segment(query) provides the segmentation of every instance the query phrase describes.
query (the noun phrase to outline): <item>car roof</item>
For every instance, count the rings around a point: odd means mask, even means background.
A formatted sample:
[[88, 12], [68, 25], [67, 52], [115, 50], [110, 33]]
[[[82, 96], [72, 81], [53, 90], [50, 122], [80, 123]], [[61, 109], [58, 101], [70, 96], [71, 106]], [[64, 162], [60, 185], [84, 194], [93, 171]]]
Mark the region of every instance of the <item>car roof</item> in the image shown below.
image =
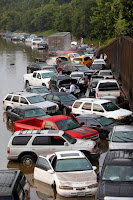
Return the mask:
[[24, 91], [19, 91], [21, 92], [17, 92], [9, 93], [10, 96], [10, 94], [14, 95], [18, 95], [22, 97], [26, 97], [37, 96], [41, 96], [39, 94], [26, 92]]
[[104, 83], [111, 82], [114, 83], [112, 82], [117, 83], [118, 83], [116, 79], [103, 79], [105, 80], [100, 80], [99, 83]]
[[45, 118], [45, 120], [52, 121], [54, 122], [63, 120], [72, 118], [70, 116], [62, 115], [55, 115], [47, 118]]
[[13, 190], [16, 183], [16, 180], [21, 172], [21, 174], [23, 173], [19, 170], [0, 170], [0, 196], [7, 196], [11, 195]]
[[64, 131], [60, 130], [44, 130], [38, 129], [40, 130], [22, 130], [14, 132], [14, 135], [13, 133], [12, 137], [19, 136], [27, 136], [31, 135], [29, 136], [34, 135], [39, 135], [43, 136], [41, 135], [46, 136], [56, 136], [54, 135], [62, 136], [64, 133]]
[[116, 125], [118, 126], [114, 126], [114, 130], [115, 132], [118, 131], [126, 132], [133, 131], [133, 126], [131, 125]]
[[80, 115], [75, 118], [80, 119], [84, 118], [87, 119], [88, 118], [97, 119], [101, 117], [105, 117], [100, 115], [94, 114], [87, 114], [85, 115]]
[[32, 89], [37, 88], [46, 88], [46, 86], [29, 86], [25, 89], [30, 88]]
[[80, 56], [74, 57], [74, 59], [81, 58], [90, 57], [86, 55], [82, 55]]
[[81, 98], [75, 101], [91, 102], [98, 103], [101, 103], [99, 104], [104, 103], [111, 102], [111, 101], [103, 99], [93, 98]]
[[57, 159], [62, 159], [60, 160], [65, 159], [72, 159], [81, 158], [85, 158], [85, 156], [82, 152], [78, 151], [61, 151], [59, 152], [55, 152], [55, 153], [57, 157]]
[[48, 70], [38, 70], [33, 72], [42, 73], [40, 74], [45, 73], [54, 73]]
[[[24, 111], [26, 111], [26, 110], [33, 110], [33, 109], [42, 109], [36, 106], [33, 105], [23, 105], [23, 106], [19, 106], [14, 109], [19, 109]], [[42, 110], [43, 110], [43, 109]]]
[[70, 76], [66, 75], [55, 75], [51, 78], [56, 78], [60, 80], [68, 79], [72, 80], [72, 78]]
[[133, 149], [131, 150], [126, 150], [128, 149], [122, 150], [118, 149], [120, 150], [108, 150], [108, 151], [105, 158], [104, 162], [105, 166], [107, 164], [113, 164], [118, 163], [116, 164], [121, 164], [122, 161], [124, 163], [128, 162], [132, 163], [133, 166]]
[[70, 93], [66, 92], [50, 92], [52, 93], [48, 93], [49, 96], [51, 94], [54, 95], [62, 96], [67, 95], [72, 95]]

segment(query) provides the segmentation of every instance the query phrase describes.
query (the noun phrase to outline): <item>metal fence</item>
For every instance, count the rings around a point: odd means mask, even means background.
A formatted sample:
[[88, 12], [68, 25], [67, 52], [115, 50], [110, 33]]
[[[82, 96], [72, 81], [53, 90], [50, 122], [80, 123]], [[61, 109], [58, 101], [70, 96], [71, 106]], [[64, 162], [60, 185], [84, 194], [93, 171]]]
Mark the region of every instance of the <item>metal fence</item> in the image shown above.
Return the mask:
[[132, 38], [125, 36], [124, 37], [118, 38], [111, 43], [111, 44], [107, 46], [103, 49], [98, 52], [101, 54], [106, 53], [107, 55], [107, 60], [108, 64], [111, 68], [115, 75], [122, 84], [122, 88], [125, 94], [125, 95], [129, 101], [130, 106], [133, 111], [133, 108], [133, 68], [133, 38]]

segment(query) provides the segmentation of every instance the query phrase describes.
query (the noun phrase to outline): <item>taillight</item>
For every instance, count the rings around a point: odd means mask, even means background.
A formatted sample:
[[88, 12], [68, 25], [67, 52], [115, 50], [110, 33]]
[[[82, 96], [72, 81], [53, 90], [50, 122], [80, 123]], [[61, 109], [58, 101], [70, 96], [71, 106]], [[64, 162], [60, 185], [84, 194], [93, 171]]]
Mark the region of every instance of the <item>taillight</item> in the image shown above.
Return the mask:
[[71, 107], [71, 111], [72, 113], [72, 109]]
[[84, 61], [83, 64], [84, 66]]
[[48, 83], [49, 85], [49, 80]]
[[122, 96], [121, 92], [120, 91], [120, 96]]
[[97, 98], [98, 97], [98, 93], [96, 93]]
[[85, 80], [85, 78], [82, 78], [82, 80]]
[[9, 155], [10, 151], [10, 148], [8, 146], [7, 148], [7, 152]]
[[3, 103], [4, 105], [4, 100]]

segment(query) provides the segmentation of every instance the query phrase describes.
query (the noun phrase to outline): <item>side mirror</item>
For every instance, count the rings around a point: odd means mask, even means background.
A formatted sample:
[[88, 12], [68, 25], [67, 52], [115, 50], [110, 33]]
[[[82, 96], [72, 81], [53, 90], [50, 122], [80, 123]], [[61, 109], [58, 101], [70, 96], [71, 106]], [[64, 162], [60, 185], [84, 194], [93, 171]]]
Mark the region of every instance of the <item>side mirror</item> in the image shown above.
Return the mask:
[[68, 146], [70, 145], [66, 142], [64, 142], [64, 146]]
[[92, 166], [92, 167], [94, 171], [98, 168], [96, 166]]
[[85, 125], [85, 123], [83, 122], [79, 123], [82, 125]]
[[54, 170], [53, 169], [49, 169], [48, 172], [48, 173], [53, 174], [54, 172]]

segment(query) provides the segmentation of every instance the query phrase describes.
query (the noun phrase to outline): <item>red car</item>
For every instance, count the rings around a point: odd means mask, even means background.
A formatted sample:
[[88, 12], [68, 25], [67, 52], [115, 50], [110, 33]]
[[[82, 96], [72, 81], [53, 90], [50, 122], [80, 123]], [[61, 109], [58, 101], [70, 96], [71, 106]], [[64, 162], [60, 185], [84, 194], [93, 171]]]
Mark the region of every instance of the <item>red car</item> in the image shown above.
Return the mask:
[[59, 130], [63, 130], [74, 138], [77, 138], [84, 139], [82, 138], [91, 139], [97, 142], [98, 143], [100, 142], [99, 135], [99, 133], [95, 130], [91, 128], [85, 127], [87, 126], [81, 126], [77, 119], [74, 116], [72, 117], [64, 115], [57, 115], [42, 119], [32, 118], [16, 121], [14, 123], [14, 131], [17, 131], [22, 129], [25, 130], [33, 130], [42, 129]]

